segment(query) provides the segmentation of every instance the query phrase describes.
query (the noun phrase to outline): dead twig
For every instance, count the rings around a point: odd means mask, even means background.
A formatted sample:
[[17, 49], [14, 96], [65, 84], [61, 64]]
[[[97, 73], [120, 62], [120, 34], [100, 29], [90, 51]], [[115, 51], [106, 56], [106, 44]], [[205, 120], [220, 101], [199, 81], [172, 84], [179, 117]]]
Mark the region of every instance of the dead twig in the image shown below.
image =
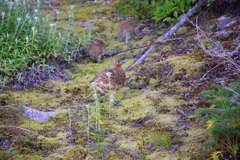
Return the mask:
[[16, 126], [10, 125], [0, 125], [0, 128], [14, 128], [28, 133], [38, 136], [42, 138], [48, 138], [44, 136], [37, 133], [37, 132], [24, 128]]
[[152, 43], [138, 46], [136, 46], [125, 49], [117, 51], [109, 52], [104, 54], [103, 56], [108, 56], [106, 57], [114, 56], [121, 53], [130, 51], [132, 50], [145, 48], [150, 46], [154, 44], [158, 44], [162, 43], [160, 44], [165, 43], [171, 41], [183, 40], [183, 38], [171, 38], [173, 39], [168, 39], [161, 42], [158, 42], [156, 41]]
[[200, 79], [201, 82], [207, 75], [208, 74], [215, 69], [221, 65], [225, 63], [226, 62], [221, 62], [223, 63], [220, 63], [216, 65], [206, 72]]
[[[201, 29], [196, 22], [196, 24], [189, 20], [189, 21], [197, 30], [197, 35], [195, 39], [198, 41], [200, 47], [204, 52], [205, 53], [213, 57], [218, 58], [222, 58], [228, 62], [229, 63], [233, 65], [236, 69], [236, 71], [240, 73], [240, 65], [235, 62], [232, 58], [231, 55], [232, 57], [235, 53], [236, 55], [240, 49], [240, 37], [239, 35], [236, 39], [237, 45], [235, 49], [231, 51], [226, 49], [224, 49], [223, 45], [220, 43], [218, 43], [210, 38], [209, 38], [208, 34]], [[206, 48], [205, 44], [206, 42], [211, 45], [211, 48]]]

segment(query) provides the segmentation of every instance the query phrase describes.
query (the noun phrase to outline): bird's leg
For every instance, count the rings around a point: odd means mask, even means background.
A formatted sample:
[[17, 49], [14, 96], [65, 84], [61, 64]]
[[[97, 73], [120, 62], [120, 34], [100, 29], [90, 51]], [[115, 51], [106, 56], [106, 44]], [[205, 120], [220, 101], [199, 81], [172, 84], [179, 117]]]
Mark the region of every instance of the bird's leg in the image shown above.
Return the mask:
[[115, 100], [115, 96], [116, 92], [114, 89], [113, 91], [111, 91], [109, 99], [110, 103], [116, 106], [120, 105], [120, 102]]
[[99, 94], [100, 92], [100, 96], [104, 96], [105, 94], [104, 95], [104, 90], [96, 85], [93, 81], [91, 84], [91, 86], [97, 90], [98, 92]]
[[100, 55], [98, 55], [97, 59], [97, 63], [102, 63], [102, 56]]
[[105, 94], [104, 95], [104, 90], [101, 88], [96, 86], [96, 88], [99, 92], [100, 96], [104, 96]]
[[125, 40], [125, 44], [128, 44], [128, 42], [130, 38], [130, 34], [126, 31], [125, 32], [125, 37], [126, 35]]
[[111, 104], [114, 104], [115, 92], [116, 91], [110, 91], [110, 93], [109, 100]]

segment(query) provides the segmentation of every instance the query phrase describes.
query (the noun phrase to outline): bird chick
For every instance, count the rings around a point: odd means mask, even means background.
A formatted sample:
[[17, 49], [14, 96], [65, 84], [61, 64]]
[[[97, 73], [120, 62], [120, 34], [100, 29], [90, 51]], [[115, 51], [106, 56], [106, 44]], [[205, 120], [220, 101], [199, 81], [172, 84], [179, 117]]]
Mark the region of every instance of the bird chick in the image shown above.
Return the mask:
[[100, 73], [91, 81], [91, 85], [96, 88], [96, 90], [103, 94], [108, 90], [112, 91], [111, 92], [110, 98], [110, 102], [114, 104], [115, 103], [114, 98], [116, 91], [123, 87], [126, 79], [125, 71], [122, 69], [122, 65], [124, 62], [123, 60], [119, 60], [117, 61], [116, 61], [113, 68], [108, 69], [104, 70]]
[[130, 39], [134, 36], [135, 36], [135, 28], [134, 24], [129, 21], [124, 21], [120, 24], [118, 34], [119, 39], [121, 39], [123, 41], [125, 41], [126, 45]]
[[95, 39], [91, 40], [86, 46], [86, 49], [87, 53], [90, 57], [91, 59], [96, 60], [99, 62], [101, 61], [103, 56], [106, 51], [106, 46], [103, 41]]

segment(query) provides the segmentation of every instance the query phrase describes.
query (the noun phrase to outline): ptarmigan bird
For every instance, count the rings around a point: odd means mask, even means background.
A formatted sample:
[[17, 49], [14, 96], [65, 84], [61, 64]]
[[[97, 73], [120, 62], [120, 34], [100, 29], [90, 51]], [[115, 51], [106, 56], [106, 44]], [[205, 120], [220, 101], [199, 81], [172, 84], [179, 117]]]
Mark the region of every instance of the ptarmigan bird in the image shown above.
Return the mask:
[[133, 38], [134, 34], [135, 36], [135, 28], [134, 24], [129, 21], [125, 20], [127, 21], [122, 21], [119, 26], [118, 36], [121, 40], [125, 41], [126, 45], [130, 39]]
[[103, 41], [95, 39], [91, 40], [86, 46], [87, 53], [90, 57], [91, 59], [96, 60], [99, 62], [100, 62], [103, 56], [106, 51], [106, 46]]
[[103, 94], [108, 90], [110, 90], [111, 91], [110, 100], [113, 103], [115, 103], [114, 98], [116, 91], [123, 87], [126, 79], [125, 71], [122, 69], [122, 65], [124, 62], [123, 60], [120, 60], [116, 61], [113, 68], [107, 69], [104, 70], [100, 73], [91, 81], [91, 85], [96, 88], [99, 92]]

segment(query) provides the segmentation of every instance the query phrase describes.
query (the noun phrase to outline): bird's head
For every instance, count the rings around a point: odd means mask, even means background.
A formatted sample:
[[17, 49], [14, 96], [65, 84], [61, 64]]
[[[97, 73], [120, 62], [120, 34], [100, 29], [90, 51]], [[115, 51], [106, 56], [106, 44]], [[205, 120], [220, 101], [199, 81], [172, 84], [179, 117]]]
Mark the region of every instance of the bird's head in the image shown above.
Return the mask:
[[124, 64], [125, 61], [122, 59], [118, 59], [115, 63], [115, 65], [114, 63], [115, 68], [121, 68], [122, 64]]

